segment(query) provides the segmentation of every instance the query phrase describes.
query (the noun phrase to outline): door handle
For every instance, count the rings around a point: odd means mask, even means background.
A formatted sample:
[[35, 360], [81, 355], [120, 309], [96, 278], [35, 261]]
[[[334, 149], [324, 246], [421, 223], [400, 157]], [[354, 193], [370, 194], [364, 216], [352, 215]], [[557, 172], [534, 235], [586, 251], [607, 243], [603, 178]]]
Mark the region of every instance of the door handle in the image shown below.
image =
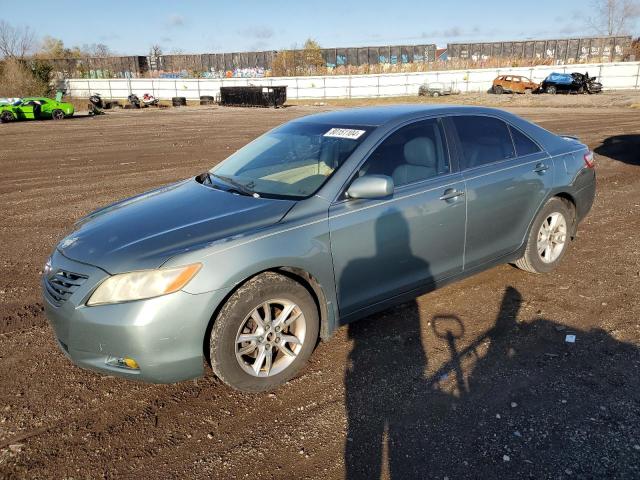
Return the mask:
[[461, 191], [453, 189], [447, 189], [440, 198], [440, 200], [451, 200], [461, 196], [465, 195], [464, 191]]
[[538, 163], [534, 169], [535, 172], [539, 173], [543, 173], [549, 169], [550, 167], [547, 165], [543, 163]]

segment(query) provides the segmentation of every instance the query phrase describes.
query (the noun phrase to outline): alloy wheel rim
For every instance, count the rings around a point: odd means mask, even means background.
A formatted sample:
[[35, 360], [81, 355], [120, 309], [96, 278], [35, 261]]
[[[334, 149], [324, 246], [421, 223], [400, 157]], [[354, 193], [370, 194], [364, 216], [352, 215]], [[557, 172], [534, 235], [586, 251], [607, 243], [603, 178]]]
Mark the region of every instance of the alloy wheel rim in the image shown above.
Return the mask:
[[558, 259], [565, 247], [567, 236], [567, 225], [565, 217], [560, 212], [555, 212], [548, 215], [543, 222], [538, 233], [537, 244], [537, 250], [539, 258], [545, 263], [552, 263]]
[[241, 324], [235, 339], [235, 355], [239, 365], [247, 373], [256, 377], [269, 377], [279, 374], [287, 368], [294, 362], [301, 350], [305, 340], [306, 332], [306, 325], [305, 318], [299, 306], [293, 302], [285, 299], [272, 299], [258, 305], [247, 315]]

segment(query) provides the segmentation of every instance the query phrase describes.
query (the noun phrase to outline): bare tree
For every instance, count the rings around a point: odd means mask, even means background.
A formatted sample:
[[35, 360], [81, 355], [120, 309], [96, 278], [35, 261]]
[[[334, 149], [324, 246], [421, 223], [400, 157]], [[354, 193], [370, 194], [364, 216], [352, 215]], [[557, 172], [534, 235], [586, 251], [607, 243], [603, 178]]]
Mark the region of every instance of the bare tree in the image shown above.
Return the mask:
[[149, 57], [155, 58], [159, 57], [163, 55], [163, 51], [161, 46], [159, 44], [155, 44], [150, 47]]
[[640, 2], [637, 0], [592, 0], [594, 15], [587, 19], [589, 26], [595, 29], [598, 33], [611, 36], [615, 35], [628, 34], [633, 27], [634, 23], [640, 16]]
[[83, 45], [82, 50], [83, 54], [88, 56], [95, 57], [108, 57], [114, 55], [110, 48], [105, 44], [101, 43], [95, 44], [96, 43], [88, 45]]
[[32, 51], [35, 41], [35, 37], [33, 31], [28, 28], [15, 27], [0, 19], [0, 55], [6, 58], [13, 58], [22, 59]]

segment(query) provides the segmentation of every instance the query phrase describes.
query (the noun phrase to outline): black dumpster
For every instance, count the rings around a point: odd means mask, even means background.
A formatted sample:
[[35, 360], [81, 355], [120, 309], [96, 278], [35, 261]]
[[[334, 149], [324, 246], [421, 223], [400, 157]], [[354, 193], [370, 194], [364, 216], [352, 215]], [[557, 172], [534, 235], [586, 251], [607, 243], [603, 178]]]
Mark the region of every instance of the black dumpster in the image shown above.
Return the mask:
[[286, 102], [286, 86], [245, 86], [241, 87], [220, 87], [220, 105], [233, 106], [272, 107], [277, 108]]

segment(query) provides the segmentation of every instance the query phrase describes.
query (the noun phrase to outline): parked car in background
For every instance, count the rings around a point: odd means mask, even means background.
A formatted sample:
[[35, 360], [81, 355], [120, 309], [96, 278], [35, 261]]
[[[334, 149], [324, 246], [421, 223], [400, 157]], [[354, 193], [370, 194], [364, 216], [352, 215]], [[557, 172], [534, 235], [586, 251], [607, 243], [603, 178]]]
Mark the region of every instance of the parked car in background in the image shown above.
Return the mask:
[[596, 77], [590, 77], [588, 73], [583, 74], [576, 72], [570, 74], [558, 73], [552, 73], [541, 83], [541, 91], [549, 94], [564, 93], [585, 93], [592, 94], [601, 93], [602, 89], [602, 84], [596, 81]]
[[154, 382], [174, 382], [203, 375], [205, 360], [224, 383], [243, 391], [271, 390], [295, 376], [307, 362], [319, 338], [326, 340], [340, 326], [498, 264], [512, 262], [528, 272], [549, 273], [560, 263], [579, 223], [590, 210], [596, 190], [593, 156], [587, 146], [572, 138], [560, 137], [508, 112], [481, 107], [408, 105], [340, 110], [296, 119], [264, 134], [205, 173], [102, 208], [80, 220], [73, 231], [56, 246], [43, 271], [42, 285], [45, 309], [62, 351], [78, 365], [108, 374]]
[[26, 97], [28, 98], [14, 99], [13, 103], [0, 104], [0, 121], [7, 122], [18, 120], [51, 119], [58, 120], [74, 115], [74, 107], [72, 103], [61, 102], [45, 97]]
[[426, 82], [419, 87], [418, 96], [428, 96], [437, 97], [446, 95], [459, 94], [460, 92], [456, 87], [453, 82], [447, 85], [441, 82]]
[[538, 90], [539, 86], [536, 82], [531, 81], [528, 77], [513, 75], [502, 75], [493, 80], [492, 92], [496, 94], [511, 93], [532, 93]]

